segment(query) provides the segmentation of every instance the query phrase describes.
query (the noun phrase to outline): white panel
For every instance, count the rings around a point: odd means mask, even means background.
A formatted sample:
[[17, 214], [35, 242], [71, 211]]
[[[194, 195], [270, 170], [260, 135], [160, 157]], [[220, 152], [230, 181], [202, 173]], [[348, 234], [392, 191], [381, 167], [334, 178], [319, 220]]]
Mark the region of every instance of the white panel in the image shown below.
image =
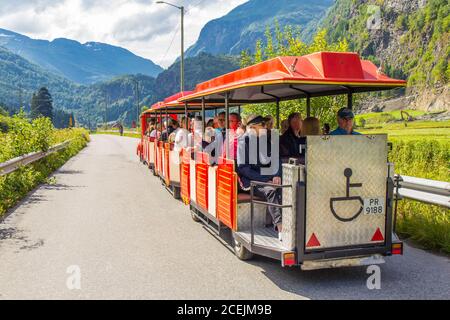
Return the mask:
[[161, 177], [164, 178], [166, 177], [166, 168], [165, 164], [166, 160], [165, 159], [164, 148], [162, 148], [160, 155], [161, 155], [162, 171]]
[[150, 158], [149, 160], [150, 164], [154, 164], [155, 162], [154, 146], [154, 142], [150, 142], [149, 145], [149, 150]]
[[170, 165], [169, 171], [170, 169], [170, 181], [180, 183], [180, 166], [181, 160], [179, 155], [178, 152], [172, 151], [170, 151], [169, 156], [170, 160], [169, 167]]
[[208, 210], [211, 215], [217, 218], [216, 207], [216, 189], [217, 171], [218, 167], [209, 167], [208, 172], [208, 206], [209, 206]]
[[304, 166], [299, 166], [284, 164], [283, 167], [283, 185], [292, 185], [292, 188], [284, 188], [283, 191], [283, 198], [282, 196], [283, 205], [292, 205], [292, 208], [284, 208], [282, 211], [282, 237], [284, 246], [288, 249], [291, 250], [295, 249], [296, 245], [296, 235], [297, 213], [296, 195], [297, 193], [297, 184], [299, 180], [299, 176], [300, 170], [304, 170]]
[[[378, 228], [385, 238], [385, 211], [380, 214], [364, 214], [364, 208], [363, 203], [365, 199], [386, 197], [387, 169], [387, 135], [378, 135], [376, 136], [342, 136], [320, 137], [308, 137], [307, 144], [307, 157], [306, 161], [307, 181], [306, 240], [307, 244], [314, 233], [321, 246], [306, 248], [310, 249], [340, 247], [375, 243], [371, 241]], [[362, 186], [354, 186], [349, 189], [349, 197], [347, 197], [347, 179], [345, 174], [351, 173], [350, 184], [362, 184]]]
[[190, 192], [191, 200], [195, 202], [196, 202], [196, 164], [194, 160], [190, 160]]
[[[251, 203], [240, 203], [237, 207], [237, 231], [247, 231], [251, 229]], [[266, 224], [267, 206], [259, 204], [254, 204], [254, 228], [264, 228]]]

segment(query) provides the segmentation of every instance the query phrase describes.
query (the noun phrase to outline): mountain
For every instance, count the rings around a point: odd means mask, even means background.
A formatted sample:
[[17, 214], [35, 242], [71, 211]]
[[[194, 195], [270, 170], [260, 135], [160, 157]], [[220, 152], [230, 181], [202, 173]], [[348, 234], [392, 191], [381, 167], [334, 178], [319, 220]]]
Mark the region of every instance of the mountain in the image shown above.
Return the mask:
[[[239, 69], [239, 62], [237, 58], [222, 55], [216, 56], [205, 53], [200, 53], [198, 56], [185, 59], [185, 90], [194, 90], [197, 84], [219, 76]], [[180, 91], [180, 62], [178, 61], [171, 66], [157, 77], [156, 81], [158, 85], [155, 89], [155, 97], [157, 100], [161, 100]]]
[[[28, 112], [32, 94], [44, 86], [48, 88], [54, 100], [54, 108], [74, 113], [78, 121], [85, 125], [89, 123], [93, 124], [103, 122], [105, 118], [109, 121], [123, 120], [128, 126], [137, 118], [138, 111], [136, 91], [136, 83], [139, 83], [140, 106], [148, 106], [180, 91], [179, 84], [180, 64], [176, 63], [167, 70], [163, 71], [156, 79], [142, 74], [120, 76], [109, 80], [90, 85], [80, 85], [47, 71], [16, 54], [0, 46], [0, 104], [16, 111], [20, 106], [24, 106]], [[193, 89], [197, 83], [208, 80], [219, 75], [238, 69], [239, 65], [235, 58], [205, 54], [201, 54], [197, 57], [186, 59], [186, 90]]]
[[446, 0], [391, 0], [377, 1], [378, 6], [373, 6], [374, 1], [364, 0], [337, 0], [335, 4], [330, 10], [328, 15], [323, 22], [322, 27], [327, 29], [329, 40], [334, 41], [345, 38], [349, 43], [351, 50], [356, 52], [382, 66], [385, 72], [391, 76], [408, 80], [409, 87], [407, 94], [418, 96], [413, 104], [414, 107], [429, 110], [450, 110], [449, 82], [450, 78], [450, 3]]
[[239, 55], [242, 50], [253, 50], [258, 39], [263, 39], [267, 26], [274, 28], [277, 20], [281, 28], [287, 25], [301, 28], [304, 40], [309, 40], [316, 31], [318, 25], [328, 9], [333, 5], [334, 0], [279, 0], [275, 1], [259, 0], [251, 0], [237, 7], [224, 17], [210, 21], [201, 31], [198, 41], [188, 49], [187, 56], [195, 56], [202, 52], [207, 52], [213, 54], [222, 54]]
[[79, 103], [77, 97], [83, 92], [83, 87], [72, 82], [64, 78], [53, 74], [17, 55], [0, 46], [0, 100], [1, 104], [17, 109], [21, 105], [29, 106], [32, 94], [37, 91], [40, 87], [46, 86], [51, 90], [54, 100], [54, 104], [63, 106], [68, 109], [74, 109], [78, 107]]
[[163, 69], [150, 60], [137, 56], [125, 49], [118, 47], [96, 42], [89, 42], [84, 44], [71, 40], [62, 38], [51, 41], [41, 40], [36, 40], [8, 30], [0, 29], [0, 45], [49, 71], [81, 84], [89, 84], [110, 79], [116, 76], [141, 73], [154, 77], [156, 77]]

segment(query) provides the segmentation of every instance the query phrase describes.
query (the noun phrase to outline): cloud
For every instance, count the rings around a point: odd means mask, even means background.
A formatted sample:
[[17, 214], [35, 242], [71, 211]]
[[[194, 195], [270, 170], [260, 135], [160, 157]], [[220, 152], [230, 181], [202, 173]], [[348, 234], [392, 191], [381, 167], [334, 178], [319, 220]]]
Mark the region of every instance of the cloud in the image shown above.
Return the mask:
[[[178, 9], [165, 5], [159, 5], [150, 0], [9, 0], [0, 2], [0, 27], [26, 35], [33, 38], [50, 40], [63, 37], [79, 41], [83, 43], [91, 41], [102, 42], [123, 47], [141, 56], [151, 59], [165, 67], [169, 66], [180, 54], [180, 14]], [[209, 21], [224, 15], [234, 8], [248, 0], [168, 0], [177, 5], [184, 5], [187, 12], [185, 18], [185, 49], [195, 43], [203, 26]]]

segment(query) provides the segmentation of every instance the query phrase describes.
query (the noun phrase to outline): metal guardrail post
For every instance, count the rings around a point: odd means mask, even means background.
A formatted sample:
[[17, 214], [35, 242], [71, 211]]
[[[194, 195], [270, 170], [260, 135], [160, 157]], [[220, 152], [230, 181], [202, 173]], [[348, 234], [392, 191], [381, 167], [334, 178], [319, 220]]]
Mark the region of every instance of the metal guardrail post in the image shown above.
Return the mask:
[[59, 151], [65, 148], [69, 145], [72, 140], [67, 141], [52, 147], [47, 151], [35, 152], [25, 155], [12, 159], [0, 164], [0, 177], [11, 173], [15, 171], [21, 167], [28, 165], [46, 157], [49, 155]]
[[398, 199], [405, 198], [422, 202], [424, 203], [436, 205], [450, 208], [450, 183], [413, 177], [396, 175], [396, 196]]

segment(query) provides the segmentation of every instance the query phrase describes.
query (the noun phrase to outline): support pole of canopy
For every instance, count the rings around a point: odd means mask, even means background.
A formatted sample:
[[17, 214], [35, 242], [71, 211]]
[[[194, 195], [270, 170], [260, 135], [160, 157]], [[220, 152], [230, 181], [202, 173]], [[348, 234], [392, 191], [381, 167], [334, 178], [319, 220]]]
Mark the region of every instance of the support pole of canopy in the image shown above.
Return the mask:
[[347, 108], [351, 110], [353, 109], [353, 89], [349, 87], [346, 87], [348, 91], [347, 100]]
[[273, 98], [276, 99], [276, 126], [279, 130], [280, 126], [280, 115], [279, 110], [281, 98], [277, 96], [266, 92], [263, 85], [261, 88], [261, 93], [268, 96]]
[[229, 105], [229, 94], [228, 91], [225, 95], [225, 110], [226, 116], [225, 114], [226, 120], [225, 118], [226, 127], [225, 125], [226, 131], [225, 139], [226, 155], [226, 159], [229, 159], [229, 137], [228, 133], [229, 127], [229, 112], [230, 114]]
[[202, 97], [202, 116], [203, 126], [202, 135], [204, 141], [205, 139], [205, 135], [206, 123], [206, 119], [205, 102], [205, 97]]
[[311, 118], [311, 98], [310, 94], [307, 94], [307, 105], [306, 110], [308, 119], [310, 116]]
[[290, 85], [290, 87], [291, 89], [302, 93], [306, 96], [307, 102], [306, 113], [307, 111], [307, 117], [310, 117], [311, 115], [311, 93], [307, 91], [297, 88], [292, 85]]
[[188, 111], [188, 104], [186, 101], [184, 105], [185, 109], [185, 129], [188, 130], [189, 130], [189, 126]]
[[276, 129], [280, 129], [280, 99], [277, 99], [276, 104]]

